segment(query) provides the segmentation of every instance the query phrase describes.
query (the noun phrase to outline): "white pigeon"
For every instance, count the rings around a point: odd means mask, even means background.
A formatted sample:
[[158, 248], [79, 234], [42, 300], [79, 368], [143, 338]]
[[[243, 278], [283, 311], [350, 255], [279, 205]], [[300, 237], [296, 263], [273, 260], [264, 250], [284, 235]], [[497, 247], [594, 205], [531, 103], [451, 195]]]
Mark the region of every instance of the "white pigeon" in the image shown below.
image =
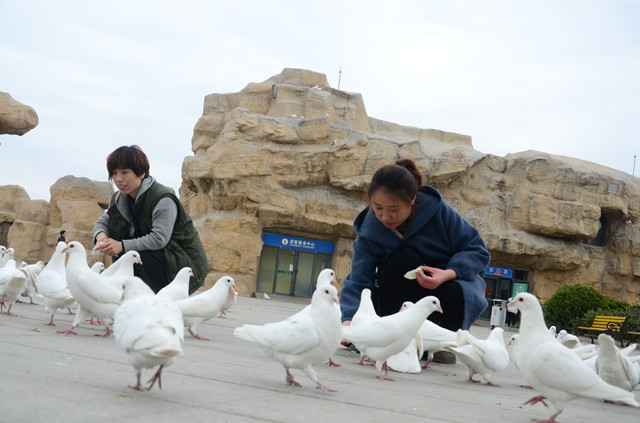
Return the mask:
[[9, 260], [13, 260], [15, 251], [13, 248], [9, 248], [3, 247], [0, 254], [0, 268], [4, 267], [7, 263]]
[[137, 251], [132, 250], [128, 251], [117, 260], [108, 267], [101, 272], [102, 276], [119, 278], [134, 276], [134, 264], [143, 264], [141, 260], [140, 255]]
[[[179, 307], [170, 299], [155, 296], [150, 287], [139, 278], [134, 276], [123, 280], [122, 303], [115, 311], [114, 336], [119, 346], [126, 351], [129, 361], [136, 373], [137, 381], [136, 385], [128, 387], [135, 389], [146, 391], [151, 389], [156, 381], [161, 389], [161, 377], [162, 369], [172, 363], [176, 357], [183, 354], [184, 325]], [[141, 377], [142, 369], [155, 367], [159, 366], [157, 371], [149, 381], [150, 385], [146, 387], [141, 386]]]
[[562, 329], [556, 336], [556, 340], [566, 347], [572, 349], [582, 346], [582, 344], [577, 336], [568, 333], [566, 330]]
[[619, 387], [628, 391], [632, 391], [640, 382], [640, 368], [638, 364], [633, 362], [616, 347], [614, 339], [606, 334], [600, 334], [598, 338], [599, 349], [599, 353], [595, 364], [598, 375], [606, 382]]
[[[316, 290], [323, 288], [330, 285], [336, 281], [335, 272], [331, 269], [328, 268], [321, 271], [318, 276], [316, 282]], [[295, 314], [289, 317], [289, 319], [296, 319], [302, 315], [310, 312], [311, 308], [311, 303], [310, 305], [305, 306], [302, 310]]]
[[226, 300], [230, 288], [235, 289], [235, 283], [233, 278], [229, 276], [224, 276], [219, 279], [211, 288], [199, 294], [176, 302], [182, 312], [185, 326], [194, 338], [207, 341], [210, 339], [200, 336], [196, 331], [197, 325], [218, 315]]
[[[343, 337], [353, 343], [358, 350], [365, 356], [375, 360], [378, 371], [377, 378], [385, 380], [393, 380], [386, 377], [387, 371], [387, 359], [405, 349], [417, 333], [425, 319], [434, 311], [442, 311], [438, 297], [428, 296], [423, 298], [406, 310], [358, 325], [343, 327]], [[384, 369], [385, 375], [381, 374]]]
[[15, 260], [9, 259], [1, 269], [0, 267], [0, 314], [3, 310], [3, 308], [8, 306], [6, 314], [11, 314], [11, 308], [27, 285], [27, 278], [24, 273], [17, 269]]
[[490, 333], [486, 340], [479, 339], [472, 335], [469, 331], [463, 330], [457, 330], [457, 337], [456, 346], [444, 346], [445, 350], [452, 352], [463, 363], [468, 367], [468, 382], [480, 382], [473, 379], [474, 374], [478, 374], [485, 379], [487, 385], [492, 386], [499, 386], [491, 382], [490, 378], [494, 372], [500, 371], [506, 368], [509, 363], [509, 356], [504, 341], [504, 330], [499, 327], [495, 327]]
[[[436, 324], [429, 320], [425, 320], [418, 331], [418, 337], [421, 343], [422, 350], [428, 352], [427, 362], [422, 367], [422, 369], [426, 369], [430, 368], [429, 365], [433, 360], [435, 352], [443, 351], [443, 345], [455, 343], [457, 339], [457, 333], [453, 331], [444, 328]], [[410, 301], [403, 302], [402, 309], [405, 309], [413, 305], [414, 303]]]
[[335, 392], [319, 382], [317, 375], [311, 365], [321, 363], [334, 352], [339, 344], [342, 332], [341, 319], [337, 290], [334, 286], [328, 285], [323, 288], [317, 289], [313, 292], [310, 312], [302, 314], [296, 319], [288, 319], [278, 322], [261, 325], [244, 325], [234, 330], [234, 335], [242, 339], [259, 344], [266, 352], [270, 356], [282, 364], [286, 371], [286, 381], [288, 385], [299, 386], [289, 369], [300, 369], [311, 379], [316, 383], [316, 388], [327, 391]]
[[34, 305], [39, 305], [33, 301], [33, 297], [37, 290], [35, 283], [35, 281], [40, 272], [44, 269], [44, 263], [41, 261], [36, 262], [38, 263], [28, 265], [24, 265], [19, 268], [20, 271], [24, 273], [27, 279], [27, 284], [24, 291], [23, 291], [20, 296], [29, 298], [29, 304]]
[[[66, 269], [66, 278], [68, 288], [82, 310], [90, 316], [94, 315], [100, 319], [105, 319], [114, 316], [115, 311], [120, 304], [122, 294], [121, 290], [112, 286], [114, 277], [106, 277], [91, 270], [88, 265], [86, 251], [83, 245], [77, 241], [71, 241], [63, 251], [69, 258]], [[66, 331], [58, 331], [56, 333], [77, 334], [72, 330], [81, 323], [83, 315], [79, 311], [71, 327]], [[103, 337], [107, 337], [113, 332], [107, 324]], [[121, 286], [123, 278], [119, 278]]]
[[159, 291], [156, 295], [162, 298], [167, 298], [176, 301], [188, 298], [189, 296], [189, 283], [190, 277], [194, 275], [192, 269], [189, 267], [184, 267], [178, 272], [173, 280]]
[[590, 398], [602, 400], [619, 401], [636, 407], [640, 406], [632, 393], [604, 382], [589, 366], [574, 353], [559, 343], [549, 332], [545, 324], [541, 305], [535, 296], [525, 292], [517, 295], [508, 305], [516, 307], [521, 312], [521, 321], [515, 360], [524, 380], [532, 387], [541, 394], [532, 398], [522, 405], [533, 404], [547, 400], [552, 402], [555, 408], [554, 414], [546, 422], [555, 422], [556, 417], [560, 414], [568, 401], [579, 398]]
[[55, 326], [53, 321], [55, 313], [58, 309], [70, 307], [75, 301], [67, 287], [65, 263], [66, 255], [63, 251], [67, 246], [64, 241], [60, 241], [57, 245], [55, 251], [42, 271], [36, 278], [36, 284], [39, 293], [43, 296], [46, 309], [50, 316], [50, 321], [45, 325]]
[[91, 270], [99, 274], [103, 271], [105, 267], [103, 262], [96, 262], [91, 266]]
[[[397, 372], [406, 373], [419, 373], [422, 369], [420, 362], [420, 359], [424, 352], [421, 340], [420, 340], [419, 331], [407, 347], [403, 351], [388, 358], [387, 363], [388, 368]], [[403, 303], [400, 309], [402, 311], [413, 305], [413, 302], [408, 301]]]
[[555, 337], [557, 336], [557, 332], [556, 334], [557, 329], [556, 326], [553, 325], [549, 327], [548, 330], [551, 335]]
[[264, 294], [263, 292], [263, 297], [264, 299], [269, 300], [270, 298], [270, 296], [265, 292]]
[[[322, 270], [318, 275], [316, 282], [316, 290], [321, 289], [327, 286], [331, 286], [332, 283], [337, 282], [335, 271], [329, 268]], [[289, 317], [288, 320], [298, 320], [302, 316], [311, 312], [311, 303], [297, 313]], [[342, 365], [336, 363], [330, 356], [325, 364], [336, 367], [340, 367]]]
[[[350, 323], [350, 329], [344, 329], [348, 332], [353, 330], [353, 327], [359, 326], [368, 322], [380, 319], [375, 310], [371, 297], [371, 289], [366, 288], [361, 291], [361, 299], [357, 311], [353, 316]], [[361, 358], [360, 361], [353, 364], [366, 365], [364, 360], [368, 360], [363, 351], [359, 350]]]

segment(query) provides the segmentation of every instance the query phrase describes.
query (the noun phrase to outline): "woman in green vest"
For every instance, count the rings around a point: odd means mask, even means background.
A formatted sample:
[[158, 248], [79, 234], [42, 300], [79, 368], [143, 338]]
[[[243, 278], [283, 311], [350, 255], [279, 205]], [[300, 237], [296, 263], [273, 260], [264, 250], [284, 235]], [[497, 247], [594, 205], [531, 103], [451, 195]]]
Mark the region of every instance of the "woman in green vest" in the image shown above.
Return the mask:
[[157, 182], [149, 173], [149, 160], [139, 146], [121, 146], [107, 157], [107, 167], [109, 178], [119, 190], [112, 196], [108, 209], [95, 224], [93, 230], [94, 240], [100, 252], [118, 258], [127, 251], [134, 250], [139, 252], [144, 265], [134, 264], [134, 274], [142, 279], [156, 292], [168, 284], [182, 267], [190, 267], [195, 275], [190, 278], [189, 290], [190, 294], [203, 284], [207, 273], [207, 258], [198, 234], [191, 219], [178, 199], [171, 190]]

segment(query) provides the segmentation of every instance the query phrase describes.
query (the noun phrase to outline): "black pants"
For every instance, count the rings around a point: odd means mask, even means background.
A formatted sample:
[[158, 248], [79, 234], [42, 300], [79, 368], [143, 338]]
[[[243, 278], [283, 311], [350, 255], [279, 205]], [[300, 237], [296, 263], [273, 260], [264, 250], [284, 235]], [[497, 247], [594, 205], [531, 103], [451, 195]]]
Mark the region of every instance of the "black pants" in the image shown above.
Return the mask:
[[381, 316], [389, 315], [398, 312], [404, 301], [416, 302], [426, 296], [432, 295], [438, 297], [444, 313], [433, 312], [428, 319], [442, 327], [454, 331], [461, 328], [464, 314], [464, 301], [461, 286], [453, 280], [447, 281], [434, 290], [425, 289], [418, 284], [416, 280], [411, 280], [404, 278], [404, 274], [424, 263], [423, 258], [413, 250], [406, 248], [391, 255], [378, 277], [378, 286], [374, 303], [377, 313]]
[[152, 290], [156, 293], [168, 284], [169, 282], [167, 274], [166, 263], [163, 250], [148, 250], [146, 251], [140, 251], [140, 257], [142, 261], [143, 265], [134, 264], [134, 275], [141, 278]]

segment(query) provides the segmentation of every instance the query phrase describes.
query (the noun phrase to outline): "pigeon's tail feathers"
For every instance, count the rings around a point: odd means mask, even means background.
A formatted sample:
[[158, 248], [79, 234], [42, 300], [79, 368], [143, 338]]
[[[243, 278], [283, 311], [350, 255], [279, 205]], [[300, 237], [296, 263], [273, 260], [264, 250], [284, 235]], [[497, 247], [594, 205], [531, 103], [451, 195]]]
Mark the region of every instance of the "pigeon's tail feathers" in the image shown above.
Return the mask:
[[150, 352], [151, 355], [157, 357], [162, 357], [169, 358], [178, 356], [183, 355], [183, 350], [179, 346], [173, 345], [166, 345], [164, 346], [160, 346], [152, 349]]
[[179, 336], [173, 328], [160, 325], [156, 325], [151, 327], [150, 327], [138, 338], [136, 340], [131, 349], [137, 351], [148, 350], [151, 355], [161, 357], [171, 357], [182, 354], [182, 341]]
[[617, 402], [621, 402], [634, 407], [640, 407], [640, 403], [636, 402], [633, 392], [628, 391], [618, 387], [614, 386], [602, 381], [602, 382], [589, 389], [579, 392], [582, 396], [596, 399], [607, 400]]
[[234, 329], [234, 335], [239, 338], [247, 341], [257, 343], [263, 345], [265, 344], [263, 333], [262, 326], [246, 324], [242, 326]]

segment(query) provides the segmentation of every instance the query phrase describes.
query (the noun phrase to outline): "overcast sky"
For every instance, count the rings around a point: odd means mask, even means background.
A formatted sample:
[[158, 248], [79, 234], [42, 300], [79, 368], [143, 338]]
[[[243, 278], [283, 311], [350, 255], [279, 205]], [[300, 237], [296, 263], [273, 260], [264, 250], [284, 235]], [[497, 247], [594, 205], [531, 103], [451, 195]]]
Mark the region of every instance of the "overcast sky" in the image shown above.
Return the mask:
[[[531, 149], [587, 160], [629, 173], [634, 172], [634, 154], [640, 150], [640, 0], [546, 0], [302, 1], [266, 0], [232, 1], [195, 0], [165, 1], [0, 0], [0, 89], [36, 109], [40, 125], [24, 136], [0, 135], [0, 185], [15, 184], [23, 186], [32, 198], [50, 200], [49, 188], [59, 178], [69, 175], [107, 181], [105, 157], [120, 145], [139, 144], [151, 159], [151, 175], [177, 190], [180, 184], [182, 160], [191, 154], [191, 136], [207, 94], [237, 92], [251, 82], [261, 82], [289, 67], [325, 73], [332, 87], [338, 87], [339, 68], [343, 68], [339, 89], [362, 94], [369, 116], [399, 124], [455, 132], [472, 136], [475, 150], [500, 156]], [[640, 173], [640, 157], [635, 172]]]

